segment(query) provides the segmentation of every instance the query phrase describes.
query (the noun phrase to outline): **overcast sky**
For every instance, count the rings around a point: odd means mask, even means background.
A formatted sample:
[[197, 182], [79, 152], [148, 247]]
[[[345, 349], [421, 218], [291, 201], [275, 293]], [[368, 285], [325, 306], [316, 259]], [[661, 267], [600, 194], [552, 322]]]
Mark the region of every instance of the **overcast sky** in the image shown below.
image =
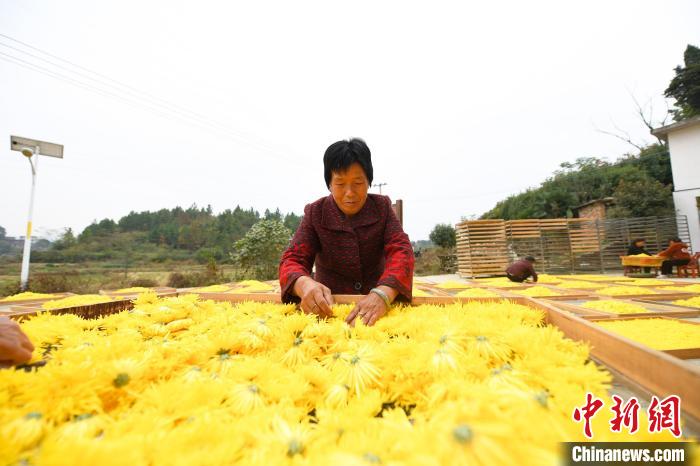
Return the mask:
[[539, 184], [564, 162], [589, 155], [614, 159], [631, 149], [627, 144], [595, 131], [619, 126], [637, 141], [653, 140], [637, 118], [630, 92], [642, 102], [652, 99], [660, 119], [665, 109], [662, 95], [688, 43], [700, 44], [700, 5], [698, 1], [473, 2], [287, 1], [281, 2], [0, 0], [0, 99], [0, 224], [12, 235], [23, 235], [29, 199], [30, 167], [20, 154], [9, 150], [10, 134], [65, 144], [65, 159], [40, 159], [34, 225], [40, 232], [71, 227], [78, 232], [96, 219], [120, 217], [132, 211], [210, 204], [216, 213], [237, 206], [302, 212], [305, 204], [327, 194], [322, 173], [322, 153], [331, 142], [353, 136], [365, 138], [372, 151], [376, 182], [386, 182], [383, 193], [404, 201], [405, 228], [412, 240], [425, 239], [436, 223], [457, 223], [462, 216], [479, 215], [507, 196]]

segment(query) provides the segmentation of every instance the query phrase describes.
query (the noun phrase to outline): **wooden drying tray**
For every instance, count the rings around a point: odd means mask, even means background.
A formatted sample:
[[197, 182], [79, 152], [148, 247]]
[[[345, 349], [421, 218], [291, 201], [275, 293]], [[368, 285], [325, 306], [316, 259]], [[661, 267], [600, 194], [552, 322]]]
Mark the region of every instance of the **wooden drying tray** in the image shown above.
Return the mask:
[[126, 299], [102, 303], [47, 310], [42, 309], [41, 306], [19, 306], [13, 307], [12, 313], [7, 316], [16, 320], [26, 317], [34, 316], [40, 313], [44, 313], [60, 315], [65, 314], [72, 314], [87, 319], [108, 315], [128, 310], [133, 309], [134, 305], [132, 300]]
[[655, 350], [622, 336], [609, 331], [573, 314], [564, 313], [550, 303], [540, 300], [534, 300], [547, 314], [547, 322], [559, 328], [569, 338], [588, 343], [591, 347], [591, 355], [605, 365], [618, 371], [653, 394], [662, 397], [677, 395], [681, 398], [684, 412], [695, 418], [696, 423], [700, 418], [700, 367], [688, 363], [671, 353]]
[[[603, 319], [597, 318], [587, 319], [593, 322], [600, 321], [613, 321], [636, 320], [648, 318], [670, 320], [692, 325], [700, 325], [698, 322], [686, 321], [678, 318], [679, 316], [658, 315], [640, 314], [625, 314], [627, 315], [617, 317], [612, 319]], [[668, 354], [669, 354], [680, 359], [695, 359], [700, 358], [700, 342], [698, 347], [692, 348], [662, 350], [658, 350]]]
[[500, 289], [504, 296], [513, 296], [530, 297], [513, 293], [513, 290], [525, 290], [534, 286], [541, 286], [563, 294], [556, 296], [536, 296], [533, 298], [539, 299], [560, 300], [587, 299], [593, 295], [590, 293], [578, 292], [565, 289], [561, 289], [551, 285], [530, 284], [521, 286], [505, 288]]
[[[509, 302], [544, 311], [546, 322], [559, 328], [568, 338], [586, 342], [591, 345], [591, 355], [605, 365], [618, 371], [655, 395], [665, 397], [673, 393], [682, 398], [684, 412], [700, 420], [700, 390], [696, 390], [700, 383], [700, 368], [684, 362], [679, 356], [651, 349], [626, 338], [612, 333], [575, 315], [563, 312], [546, 301], [524, 297], [482, 298], [462, 298], [441, 296], [439, 297], [418, 297], [413, 300], [412, 305], [432, 304], [436, 305], [463, 302]], [[134, 308], [130, 299], [112, 302], [47, 311], [56, 314], [74, 314], [87, 318], [92, 318]], [[280, 302], [280, 295], [259, 294], [235, 295], [220, 293], [202, 293], [203, 297], [211, 299], [219, 297], [221, 301], [236, 302], [247, 301]], [[363, 295], [334, 295], [334, 301], [339, 304], [353, 304]], [[37, 310], [28, 309], [10, 316], [15, 319], [35, 314]]]
[[[411, 303], [412, 305], [433, 304], [449, 304], [471, 302], [513, 302], [527, 305], [528, 298], [522, 296], [516, 297], [508, 297], [504, 296], [496, 297], [460, 297], [445, 295], [443, 296], [414, 297]], [[280, 294], [251, 293], [247, 294], [207, 293], [196, 293], [203, 299], [236, 303], [249, 301], [260, 302], [281, 303], [281, 298]], [[333, 295], [334, 304], [354, 304], [365, 295]]]
[[11, 306], [29, 304], [38, 303], [42, 303], [48, 301], [60, 299], [71, 296], [76, 295], [73, 293], [66, 292], [62, 293], [54, 293], [51, 297], [43, 298], [31, 298], [19, 300], [7, 301], [0, 301], [0, 306]]
[[[684, 308], [679, 309], [654, 303], [647, 303], [652, 305], [649, 312], [644, 313], [622, 314], [615, 314], [586, 308], [576, 304], [563, 302], [552, 302], [551, 304], [557, 308], [571, 312], [584, 318], [589, 321], [617, 319], [624, 317], [642, 318], [649, 317], [700, 317], [700, 308], [695, 311]], [[645, 301], [638, 301], [619, 299], [618, 301], [625, 303], [636, 304]], [[606, 298], [596, 297], [587, 300], [603, 300]]]
[[[655, 295], [650, 297], [640, 298], [633, 298], [633, 301], [636, 301], [644, 303], [652, 303], [660, 305], [678, 310], [700, 310], [700, 308], [693, 307], [689, 306], [685, 306], [663, 301], [671, 301], [681, 299], [687, 299], [693, 296], [687, 296], [671, 298], [666, 297], [669, 295]], [[660, 301], [664, 303], [656, 303]]]
[[[174, 288], [168, 287], [146, 287], [151, 291], [155, 293], [158, 297], [175, 296], [178, 294], [178, 290]], [[112, 297], [135, 297], [144, 292], [145, 291], [133, 292], [119, 292], [116, 290], [99, 290], [99, 294]]]
[[625, 281], [630, 281], [634, 279], [629, 279], [624, 276], [614, 277], [612, 276], [603, 280], [595, 280], [583, 277], [579, 278], [566, 278], [562, 280], [567, 280], [584, 281], [590, 283], [600, 283], [605, 285], [603, 286], [607, 286], [611, 284], [619, 285], [623, 285]]
[[591, 290], [597, 296], [601, 296], [607, 299], [653, 299], [656, 297], [664, 297], [661, 299], [669, 300], [682, 299], [686, 299], [693, 296], [698, 295], [693, 293], [673, 292], [669, 292], [659, 291], [658, 293], [623, 295], [605, 295], [597, 293], [597, 290]]

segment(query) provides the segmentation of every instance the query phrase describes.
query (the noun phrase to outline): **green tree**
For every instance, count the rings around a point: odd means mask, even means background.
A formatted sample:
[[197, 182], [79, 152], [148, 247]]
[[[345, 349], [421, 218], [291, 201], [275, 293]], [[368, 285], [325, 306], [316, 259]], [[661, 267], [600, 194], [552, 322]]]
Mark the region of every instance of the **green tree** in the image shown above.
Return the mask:
[[660, 217], [674, 216], [674, 205], [672, 195], [672, 190], [670, 186], [665, 186], [658, 181], [647, 177], [637, 180], [630, 181], [622, 180], [617, 187], [613, 196], [615, 200], [615, 206], [609, 209], [608, 216], [614, 218], [637, 217], [655, 216]]
[[456, 236], [455, 229], [451, 225], [447, 224], [437, 224], [430, 233], [429, 238], [434, 244], [438, 246], [443, 248], [448, 249], [452, 248], [456, 246]]
[[235, 242], [234, 251], [231, 255], [233, 262], [251, 277], [262, 279], [272, 279], [276, 277], [279, 263], [282, 253], [291, 239], [291, 233], [280, 220], [269, 219], [260, 221], [251, 227], [243, 238]]
[[[482, 218], [500, 218], [508, 220], [528, 218], [557, 218], [572, 217], [573, 207], [592, 200], [615, 196], [615, 191], [623, 180], [628, 183], [653, 180], [672, 189], [672, 178], [669, 155], [666, 146], [659, 144], [653, 144], [641, 149], [638, 154], [624, 156], [615, 162], [609, 162], [596, 158], [579, 158], [573, 163], [562, 163], [560, 169], [538, 187], [509, 197], [497, 203], [495, 207], [482, 215]], [[654, 215], [650, 213], [641, 216]]]
[[284, 218], [284, 225], [292, 232], [296, 232], [302, 220], [302, 216], [299, 216], [293, 213], [288, 213]]
[[6, 229], [4, 227], [0, 226], [0, 239], [5, 239], [6, 237]]
[[665, 96], [676, 100], [676, 108], [671, 111], [675, 120], [678, 121], [692, 117], [700, 114], [700, 48], [688, 44], [684, 54], [684, 67], [678, 66], [674, 69], [676, 74], [665, 91]]
[[71, 247], [75, 246], [76, 242], [76, 239], [73, 232], [71, 228], [67, 228], [64, 232], [59, 239], [56, 240], [53, 244], [53, 250], [64, 250]]

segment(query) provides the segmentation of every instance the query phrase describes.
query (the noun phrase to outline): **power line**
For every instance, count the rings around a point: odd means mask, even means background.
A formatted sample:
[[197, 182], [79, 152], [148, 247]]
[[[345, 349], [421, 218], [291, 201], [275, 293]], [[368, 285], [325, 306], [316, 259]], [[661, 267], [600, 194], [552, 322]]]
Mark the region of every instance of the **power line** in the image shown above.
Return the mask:
[[[78, 69], [99, 77], [95, 78], [84, 73], [73, 70], [68, 67], [13, 46], [0, 42], [0, 45], [16, 51], [98, 84], [112, 89], [112, 91], [81, 81], [22, 59], [16, 56], [0, 53], [3, 56], [16, 61], [4, 60], [14, 64], [93, 92], [125, 101], [132, 105], [136, 105], [151, 111], [155, 111], [158, 116], [167, 117], [163, 112], [167, 112], [190, 124], [195, 123], [201, 129], [208, 129], [226, 133], [226, 135], [238, 141], [261, 150], [276, 158], [291, 162], [289, 158], [278, 153], [276, 149], [267, 146], [250, 140], [217, 121], [181, 106], [170, 102], [105, 75], [43, 50], [7, 35], [0, 33], [0, 37], [7, 39]], [[140, 100], [134, 100], [124, 96], [125, 94]], [[147, 100], [150, 105], [146, 105], [141, 100]]]
[[[77, 64], [71, 61], [62, 58], [7, 35], [0, 33], [0, 37], [10, 40], [50, 57], [99, 77], [100, 79], [96, 79], [45, 59], [15, 47], [0, 43], [0, 45], [11, 48], [25, 54], [44, 61], [68, 71], [82, 76], [105, 85], [118, 88], [121, 87], [140, 95], [159, 102], [165, 105], [192, 115], [198, 118], [211, 121], [216, 121], [191, 110], [158, 97], [103, 74]], [[103, 79], [117, 85], [104, 83]]]

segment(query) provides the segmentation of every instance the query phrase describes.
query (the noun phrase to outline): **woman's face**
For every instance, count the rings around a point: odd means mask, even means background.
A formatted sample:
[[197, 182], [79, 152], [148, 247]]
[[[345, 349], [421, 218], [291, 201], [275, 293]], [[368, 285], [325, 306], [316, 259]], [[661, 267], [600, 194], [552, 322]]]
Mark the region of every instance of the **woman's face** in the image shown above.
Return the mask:
[[341, 211], [347, 216], [351, 216], [360, 211], [366, 202], [369, 185], [368, 180], [364, 171], [359, 163], [353, 163], [347, 170], [340, 172], [332, 172], [330, 190], [336, 204]]
[[638, 241], [635, 243], [637, 247], [641, 247], [640, 248], [645, 246], [645, 241]]

